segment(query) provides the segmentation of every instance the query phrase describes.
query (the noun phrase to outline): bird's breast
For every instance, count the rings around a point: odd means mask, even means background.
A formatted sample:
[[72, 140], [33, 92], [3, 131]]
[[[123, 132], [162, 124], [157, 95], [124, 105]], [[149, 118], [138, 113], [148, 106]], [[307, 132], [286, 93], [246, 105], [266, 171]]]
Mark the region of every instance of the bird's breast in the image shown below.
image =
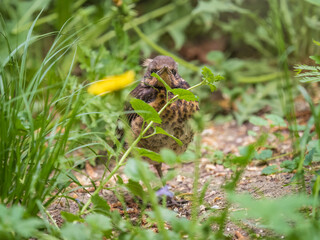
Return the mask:
[[[191, 128], [188, 124], [188, 121], [192, 116], [199, 108], [198, 102], [181, 100], [178, 100], [166, 107], [166, 109], [162, 112], [160, 116], [162, 120], [162, 124], [154, 124], [164, 129], [165, 131], [181, 140], [184, 146], [179, 146], [174, 140], [166, 135], [160, 134], [155, 135], [149, 138], [141, 140], [139, 144], [140, 146], [151, 150], [157, 152], [159, 152], [162, 147], [170, 148], [177, 153], [181, 153], [185, 151], [188, 145], [193, 139], [193, 132]], [[166, 103], [166, 97], [165, 93], [160, 93], [153, 102], [149, 103], [158, 112]], [[140, 132], [143, 121], [142, 118], [138, 117], [133, 124], [137, 127], [135, 133], [136, 137]], [[149, 129], [147, 135], [152, 134], [153, 130]]]

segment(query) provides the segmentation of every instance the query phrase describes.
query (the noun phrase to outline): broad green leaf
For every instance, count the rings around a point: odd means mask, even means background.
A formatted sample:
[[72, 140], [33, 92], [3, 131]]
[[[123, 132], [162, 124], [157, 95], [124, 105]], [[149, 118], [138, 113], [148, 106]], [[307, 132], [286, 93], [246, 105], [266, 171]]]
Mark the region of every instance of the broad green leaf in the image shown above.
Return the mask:
[[312, 161], [313, 160], [313, 156], [316, 150], [316, 148], [312, 148], [305, 157], [304, 164], [304, 166], [308, 166]]
[[247, 131], [249, 132], [247, 132], [249, 136], [253, 136], [253, 137], [257, 136], [257, 133], [255, 131], [249, 130]]
[[130, 192], [136, 196], [141, 197], [139, 198], [144, 199], [145, 197], [145, 193], [142, 187], [139, 183], [140, 182], [134, 181], [131, 179], [128, 180], [130, 181], [126, 184], [124, 185], [127, 187]]
[[[301, 210], [308, 208], [308, 206], [312, 205], [312, 198], [305, 194], [294, 195], [273, 199], [268, 199], [264, 198], [259, 200], [253, 198], [249, 194], [243, 195], [245, 194], [240, 195], [230, 194], [228, 197], [231, 202], [236, 203], [239, 207], [240, 211], [235, 211], [231, 213], [231, 217], [242, 221], [245, 219], [257, 219], [256, 224], [257, 222], [259, 229], [260, 227], [273, 230], [279, 234], [285, 234], [283, 238], [294, 239], [316, 239], [313, 231], [315, 231], [314, 222], [305, 217], [306, 212]], [[313, 237], [305, 236], [310, 232]], [[300, 236], [303, 231], [304, 236]]]
[[178, 98], [183, 100], [190, 101], [199, 101], [199, 98], [192, 93], [191, 91], [184, 89], [179, 88], [175, 88], [170, 90], [173, 94], [178, 96]]
[[139, 167], [137, 165], [137, 161], [135, 159], [131, 158], [127, 161], [124, 171], [125, 175], [131, 179], [137, 182], [138, 182], [142, 179], [141, 178], [139, 170]]
[[247, 155], [252, 154], [251, 152], [253, 149], [253, 153], [255, 156], [256, 152], [253, 148], [252, 150], [252, 146], [248, 145], [249, 146], [242, 146], [238, 147], [239, 152], [241, 156], [249, 156]]
[[291, 172], [297, 168], [298, 166], [297, 162], [293, 160], [287, 160], [283, 161], [280, 165], [281, 168], [285, 168], [282, 170], [285, 172]]
[[[169, 222], [173, 219], [176, 218], [177, 215], [178, 214], [173, 211], [169, 209], [165, 208], [159, 206], [159, 210], [162, 216], [161, 216], [164, 220]], [[146, 212], [147, 216], [148, 214], [150, 218], [155, 219], [156, 219], [156, 213], [154, 211], [153, 211]]]
[[86, 226], [82, 224], [80, 224], [66, 223], [61, 229], [61, 233], [62, 239], [67, 240], [84, 240], [91, 239], [90, 236], [90, 229]]
[[150, 158], [152, 160], [158, 162], [162, 162], [161, 157], [158, 153], [152, 151], [147, 149], [141, 148], [136, 147], [135, 149], [139, 154], [139, 155]]
[[180, 146], [184, 145], [183, 144], [182, 141], [170, 134], [160, 127], [157, 126], [155, 129], [155, 132], [158, 134], [163, 134], [168, 136], [175, 140], [178, 144]]
[[[139, 160], [131, 158], [128, 161], [124, 170], [125, 175], [134, 181], [138, 182], [141, 180], [151, 181], [155, 181], [155, 179], [157, 179], [154, 173], [150, 171], [149, 166], [146, 162]], [[160, 155], [159, 158], [161, 161]]]
[[255, 159], [261, 160], [265, 160], [271, 157], [272, 157], [273, 152], [271, 151], [273, 150], [267, 149], [265, 150], [263, 150], [259, 153], [256, 152], [255, 155]]
[[110, 218], [106, 216], [101, 214], [94, 213], [89, 215], [85, 218], [85, 219], [88, 224], [92, 229], [94, 231], [107, 231], [112, 229], [112, 224]]
[[154, 108], [149, 105], [145, 102], [139, 99], [136, 99], [134, 98], [130, 100], [130, 102], [133, 108], [136, 112], [139, 115], [146, 121], [153, 121], [153, 122], [161, 124], [162, 121], [159, 115]]
[[68, 222], [84, 222], [84, 221], [80, 216], [73, 214], [69, 212], [61, 211], [61, 215], [64, 220]]
[[265, 117], [273, 122], [272, 125], [276, 126], [285, 127], [287, 126], [286, 121], [285, 123], [284, 119], [277, 115], [273, 114], [266, 114]]
[[31, 218], [29, 219], [23, 219], [18, 222], [16, 222], [16, 229], [15, 229], [18, 234], [25, 237], [31, 237], [37, 230], [39, 228], [43, 226], [43, 224], [41, 220], [36, 218]]
[[169, 90], [167, 91], [171, 90], [171, 88], [158, 74], [154, 73], [153, 73], [150, 75], [154, 77], [158, 79], [157, 80], [161, 82], [165, 86], [166, 90]]
[[[39, 228], [43, 228], [43, 221], [39, 218], [31, 217], [25, 218], [26, 213], [25, 209], [21, 206], [14, 205], [10, 206], [0, 204], [0, 239], [18, 239], [22, 239], [21, 236], [25, 238], [29, 238], [33, 236], [33, 234], [37, 232]], [[12, 236], [16, 236], [15, 238]]]
[[187, 150], [187, 151], [180, 155], [179, 157], [181, 162], [190, 162], [195, 160], [197, 156], [196, 155], [195, 153], [190, 151], [191, 150]]
[[175, 153], [175, 151], [174, 153], [171, 149], [163, 148], [165, 149], [161, 149], [160, 154], [163, 161], [164, 162], [169, 165], [174, 164], [178, 162], [178, 159]]
[[216, 64], [221, 64], [224, 60], [225, 62], [225, 57], [223, 52], [219, 51], [210, 51], [207, 55], [207, 59], [210, 61], [214, 62]]
[[276, 165], [271, 165], [269, 166], [264, 168], [261, 173], [265, 175], [268, 175], [273, 174], [279, 171], [278, 170], [278, 169]]
[[316, 140], [312, 140], [308, 142], [307, 146], [307, 150], [310, 151], [314, 148], [319, 149], [320, 144], [320, 140], [318, 139], [314, 139]]
[[268, 126], [268, 121], [260, 117], [255, 116], [251, 116], [249, 120], [249, 122], [253, 124], [253, 125], [262, 126]]
[[101, 197], [97, 194], [96, 194], [91, 197], [91, 198], [93, 205], [93, 209], [95, 212], [107, 215], [110, 213], [110, 207], [106, 200]]

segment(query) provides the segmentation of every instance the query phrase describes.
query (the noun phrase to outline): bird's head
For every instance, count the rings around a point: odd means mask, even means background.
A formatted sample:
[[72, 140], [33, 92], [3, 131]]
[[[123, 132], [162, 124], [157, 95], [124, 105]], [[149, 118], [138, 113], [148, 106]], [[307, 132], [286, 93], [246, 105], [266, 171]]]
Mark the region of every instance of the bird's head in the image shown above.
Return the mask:
[[143, 80], [145, 84], [155, 87], [164, 87], [163, 84], [154, 77], [150, 75], [155, 72], [156, 73], [172, 88], [179, 85], [179, 81], [180, 77], [177, 71], [178, 65], [171, 57], [165, 56], [158, 56], [153, 59], [148, 59], [144, 62], [143, 66], [147, 67], [147, 69]]

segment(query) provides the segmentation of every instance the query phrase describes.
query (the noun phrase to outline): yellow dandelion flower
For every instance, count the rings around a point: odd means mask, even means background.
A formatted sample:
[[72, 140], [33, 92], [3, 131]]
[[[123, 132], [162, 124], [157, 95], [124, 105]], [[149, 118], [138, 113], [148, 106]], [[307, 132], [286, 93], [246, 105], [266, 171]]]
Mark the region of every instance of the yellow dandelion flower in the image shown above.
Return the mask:
[[134, 81], [135, 76], [135, 72], [132, 70], [131, 70], [119, 75], [110, 76], [103, 78], [103, 79], [96, 82], [89, 86], [88, 91], [91, 94], [97, 95], [101, 95], [105, 94], [109, 92], [116, 91], [124, 88]]

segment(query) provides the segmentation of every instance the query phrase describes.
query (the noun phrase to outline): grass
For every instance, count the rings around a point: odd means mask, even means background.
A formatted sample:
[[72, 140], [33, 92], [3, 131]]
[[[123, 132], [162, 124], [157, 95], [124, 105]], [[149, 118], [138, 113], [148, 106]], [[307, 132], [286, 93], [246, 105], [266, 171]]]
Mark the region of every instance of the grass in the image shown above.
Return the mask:
[[[63, 47], [54, 49], [61, 39], [60, 33], [39, 69], [31, 76], [27, 69], [27, 64], [30, 59], [28, 52], [30, 45], [38, 43], [32, 40], [31, 36], [36, 19], [29, 31], [27, 39], [23, 44], [23, 52], [20, 57], [16, 49], [11, 50], [17, 54], [9, 54], [9, 60], [0, 68], [1, 86], [1, 112], [0, 117], [1, 133], [0, 137], [1, 141], [1, 164], [0, 173], [3, 177], [0, 185], [1, 193], [0, 198], [2, 203], [8, 206], [19, 204], [26, 207], [28, 212], [33, 215], [37, 214], [39, 210], [37, 203], [38, 199], [46, 207], [55, 199], [53, 192], [58, 183], [60, 173], [65, 171], [60, 163], [66, 152], [69, 133], [78, 113], [81, 93], [81, 89], [73, 89], [70, 96], [62, 98], [70, 77], [73, 62], [71, 63], [69, 73], [61, 83], [53, 86], [45, 86], [44, 81], [48, 74], [74, 43], [70, 43]], [[64, 112], [57, 111], [55, 105], [61, 103], [66, 107]], [[57, 88], [61, 89], [58, 93]]]

